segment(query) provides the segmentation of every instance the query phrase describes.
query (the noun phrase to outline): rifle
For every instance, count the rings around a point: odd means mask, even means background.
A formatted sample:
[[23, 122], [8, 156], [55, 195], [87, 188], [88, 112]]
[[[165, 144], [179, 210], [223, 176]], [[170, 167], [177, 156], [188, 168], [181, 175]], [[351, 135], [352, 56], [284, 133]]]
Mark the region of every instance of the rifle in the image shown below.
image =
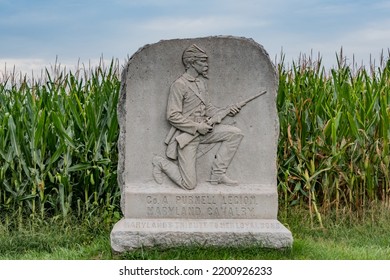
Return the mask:
[[[183, 148], [189, 143], [193, 140], [200, 135], [198, 132], [194, 135], [187, 133], [183, 133], [175, 138], [178, 143], [180, 148]], [[207, 124], [211, 126], [213, 126], [216, 124], [220, 123], [224, 118], [230, 114], [230, 106], [215, 115], [207, 120]], [[236, 104], [236, 106], [240, 109], [246, 105], [246, 104], [255, 99], [265, 94], [268, 91], [263, 91], [259, 93]]]

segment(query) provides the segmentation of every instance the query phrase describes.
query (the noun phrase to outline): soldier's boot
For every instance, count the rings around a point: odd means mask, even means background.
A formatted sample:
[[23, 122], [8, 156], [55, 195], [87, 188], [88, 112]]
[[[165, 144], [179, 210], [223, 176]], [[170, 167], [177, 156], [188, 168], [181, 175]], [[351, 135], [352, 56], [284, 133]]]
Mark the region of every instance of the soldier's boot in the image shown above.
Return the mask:
[[223, 184], [229, 186], [238, 186], [238, 182], [234, 180], [233, 180], [226, 176], [226, 174], [222, 173], [224, 174], [212, 174], [210, 179], [209, 182], [214, 185], [221, 184]]
[[156, 182], [156, 183], [161, 184], [163, 183], [163, 174], [165, 174], [173, 181], [177, 184], [180, 185], [182, 180], [180, 173], [176, 164], [160, 156], [155, 156], [152, 161], [153, 167], [153, 177]]

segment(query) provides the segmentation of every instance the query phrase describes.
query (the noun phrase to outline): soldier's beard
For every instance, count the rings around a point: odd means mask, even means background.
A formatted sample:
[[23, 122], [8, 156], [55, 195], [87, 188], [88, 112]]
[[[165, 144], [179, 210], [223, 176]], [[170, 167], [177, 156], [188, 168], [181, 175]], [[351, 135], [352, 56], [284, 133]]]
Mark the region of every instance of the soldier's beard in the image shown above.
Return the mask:
[[202, 71], [200, 74], [205, 78], [208, 79], [208, 70], [204, 70], [206, 71]]

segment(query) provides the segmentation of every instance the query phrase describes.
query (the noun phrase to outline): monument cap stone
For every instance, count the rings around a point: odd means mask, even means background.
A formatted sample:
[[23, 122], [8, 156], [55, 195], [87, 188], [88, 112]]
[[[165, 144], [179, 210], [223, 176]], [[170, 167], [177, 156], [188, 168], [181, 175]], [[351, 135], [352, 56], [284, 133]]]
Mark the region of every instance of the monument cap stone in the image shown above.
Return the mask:
[[292, 234], [277, 219], [278, 202], [277, 195], [277, 170], [276, 157], [279, 129], [276, 99], [278, 82], [275, 68], [263, 47], [251, 39], [227, 36], [166, 40], [142, 48], [132, 56], [123, 72], [118, 110], [120, 130], [119, 143], [118, 181], [121, 192], [121, 207], [124, 218], [115, 225], [111, 234], [111, 244], [114, 251], [120, 252], [146, 246], [169, 246], [199, 242], [212, 245], [222, 245], [259, 244], [266, 247], [278, 248], [292, 246]]

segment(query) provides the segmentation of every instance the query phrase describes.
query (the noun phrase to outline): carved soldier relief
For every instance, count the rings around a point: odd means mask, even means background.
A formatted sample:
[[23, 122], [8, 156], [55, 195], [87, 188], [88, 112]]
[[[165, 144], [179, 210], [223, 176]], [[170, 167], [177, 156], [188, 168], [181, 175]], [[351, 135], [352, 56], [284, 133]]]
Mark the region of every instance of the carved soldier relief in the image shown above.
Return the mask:
[[228, 115], [235, 116], [246, 103], [262, 94], [257, 95], [249, 100], [222, 108], [218, 108], [211, 103], [207, 87], [208, 71], [208, 57], [205, 51], [195, 44], [185, 49], [182, 55], [182, 60], [185, 71], [170, 87], [168, 99], [166, 116], [171, 127], [165, 141], [167, 146], [166, 155], [169, 159], [159, 156], [153, 157], [153, 178], [159, 184], [163, 184], [164, 174], [183, 189], [191, 190], [195, 188], [197, 184], [196, 162], [200, 144], [212, 145], [216, 143], [220, 143], [219, 147], [213, 161], [208, 182], [214, 185], [221, 184], [229, 186], [237, 186], [238, 182], [230, 178], [226, 174], [228, 168], [234, 157], [244, 135], [239, 128], [229, 125], [221, 124], [222, 119]]

